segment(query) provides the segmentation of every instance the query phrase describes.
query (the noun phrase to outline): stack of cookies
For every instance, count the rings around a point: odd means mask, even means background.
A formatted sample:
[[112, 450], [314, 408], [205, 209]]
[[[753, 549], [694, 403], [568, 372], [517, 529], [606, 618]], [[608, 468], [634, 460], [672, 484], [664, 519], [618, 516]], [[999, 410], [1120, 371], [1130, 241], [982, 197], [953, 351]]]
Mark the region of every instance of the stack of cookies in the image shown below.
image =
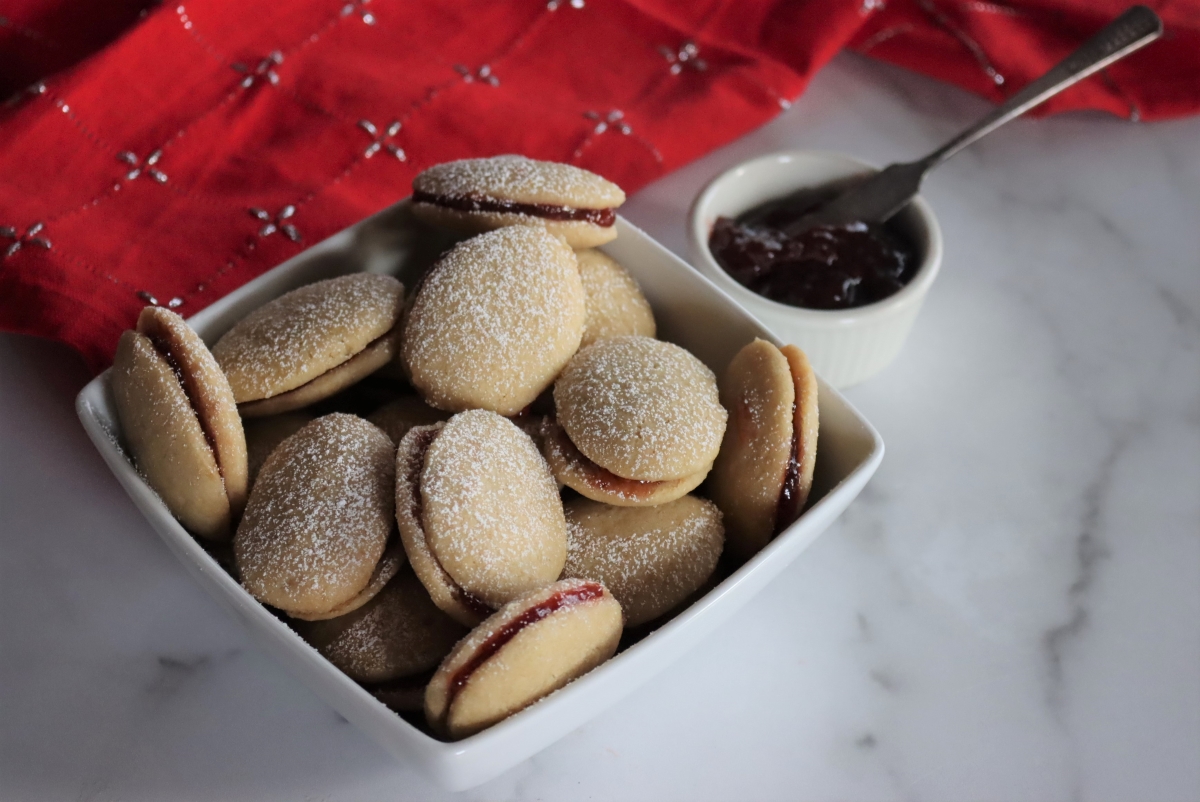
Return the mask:
[[421, 712], [433, 733], [452, 740], [469, 736], [517, 712], [610, 658], [620, 646], [663, 622], [714, 583], [718, 569], [749, 559], [800, 514], [811, 486], [817, 431], [816, 382], [801, 351], [757, 340], [744, 347], [719, 381], [709, 368], [680, 346], [657, 339], [653, 312], [628, 270], [595, 247], [613, 239], [622, 190], [600, 177], [568, 165], [505, 156], [433, 166], [414, 180], [413, 211], [425, 223], [475, 234], [441, 256], [410, 293], [393, 277], [358, 272], [302, 287], [265, 304], [234, 326], [209, 350], [175, 313], [151, 306], [121, 339], [111, 381], [125, 439], [139, 470], [179, 521], [221, 557], [248, 592], [275, 610], [332, 663], [398, 712]]

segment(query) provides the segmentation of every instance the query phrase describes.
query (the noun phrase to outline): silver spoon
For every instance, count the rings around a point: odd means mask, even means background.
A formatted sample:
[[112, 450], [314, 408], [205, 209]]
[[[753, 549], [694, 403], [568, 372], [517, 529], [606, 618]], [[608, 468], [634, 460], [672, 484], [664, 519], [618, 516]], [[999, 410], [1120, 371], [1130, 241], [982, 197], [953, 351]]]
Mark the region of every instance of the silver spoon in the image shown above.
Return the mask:
[[1150, 43], [1163, 33], [1162, 20], [1146, 6], [1133, 6], [1058, 64], [980, 120], [922, 159], [913, 162], [892, 164], [837, 197], [817, 210], [802, 217], [782, 229], [785, 234], [795, 237], [817, 224], [833, 225], [854, 222], [884, 222], [903, 208], [918, 191], [925, 174], [965, 147], [1080, 80]]

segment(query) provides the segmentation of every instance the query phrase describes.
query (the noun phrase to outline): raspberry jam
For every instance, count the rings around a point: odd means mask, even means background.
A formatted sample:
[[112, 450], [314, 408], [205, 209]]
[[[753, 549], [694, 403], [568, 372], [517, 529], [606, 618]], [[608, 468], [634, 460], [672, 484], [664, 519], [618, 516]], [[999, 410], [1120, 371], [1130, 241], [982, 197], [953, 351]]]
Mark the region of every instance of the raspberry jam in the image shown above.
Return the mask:
[[558, 591], [542, 601], [530, 607], [500, 627], [478, 646], [473, 655], [450, 677], [446, 706], [449, 707], [476, 670], [527, 627], [562, 609], [571, 607], [603, 597], [605, 593], [603, 586], [592, 581], [572, 588]]
[[604, 227], [612, 226], [615, 222], [616, 216], [615, 210], [611, 208], [596, 209], [544, 204], [527, 204], [493, 198], [470, 196], [438, 195], [417, 190], [413, 195], [413, 202], [431, 204], [458, 211], [475, 212], [513, 213], [555, 220], [574, 220], [583, 221]]
[[814, 226], [795, 238], [782, 233], [783, 228], [837, 196], [846, 186], [846, 181], [803, 190], [753, 208], [736, 219], [719, 217], [710, 236], [709, 248], [718, 264], [734, 279], [759, 295], [785, 304], [814, 309], [846, 309], [873, 303], [894, 294], [912, 279], [919, 265], [917, 250], [892, 221], [882, 224], [855, 222], [847, 224]]

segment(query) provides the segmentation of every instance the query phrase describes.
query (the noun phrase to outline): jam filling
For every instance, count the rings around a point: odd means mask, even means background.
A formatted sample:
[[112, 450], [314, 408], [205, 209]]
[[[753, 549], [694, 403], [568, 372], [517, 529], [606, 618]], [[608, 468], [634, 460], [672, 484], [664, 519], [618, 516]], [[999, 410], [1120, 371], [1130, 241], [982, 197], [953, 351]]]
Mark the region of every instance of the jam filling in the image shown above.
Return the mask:
[[[773, 536], [776, 536], [793, 523], [799, 517], [801, 510], [801, 502], [799, 498], [800, 466], [800, 456], [799, 452], [800, 436], [793, 423], [793, 433], [791, 441], [791, 447], [783, 485], [777, 506]], [[793, 402], [792, 417], [794, 422], [796, 413], [796, 402]]]
[[[411, 513], [415, 521], [422, 526], [422, 536], [424, 536], [422, 520], [423, 510], [420, 488], [420, 474], [423, 469], [426, 454], [441, 430], [435, 429], [417, 433], [416, 451], [409, 463], [406, 479], [413, 490], [411, 508]], [[491, 616], [493, 609], [458, 585], [442, 566], [431, 549], [427, 545], [426, 550], [438, 568], [454, 599], [466, 607], [472, 612], [482, 617]]]
[[782, 233], [784, 228], [838, 195], [848, 186], [846, 181], [806, 190], [760, 205], [734, 219], [719, 217], [708, 240], [712, 256], [731, 277], [759, 295], [789, 305], [814, 309], [846, 309], [873, 303], [894, 294], [911, 280], [920, 265], [917, 250], [893, 221], [884, 224], [855, 222], [837, 225], [817, 225], [795, 237]]
[[559, 591], [541, 602], [529, 608], [512, 620], [500, 627], [478, 646], [473, 654], [452, 676], [449, 683], [446, 706], [447, 710], [474, 673], [479, 668], [524, 629], [559, 610], [576, 606], [602, 597], [606, 591], [599, 583], [586, 583], [572, 589]]
[[552, 432], [553, 444], [569, 463], [577, 467], [580, 478], [588, 485], [602, 492], [614, 493], [624, 498], [647, 498], [666, 482], [665, 481], [628, 479], [617, 475], [602, 467], [581, 453], [563, 429], [555, 423]]
[[205, 441], [211, 452], [219, 474], [224, 479], [223, 467], [218, 456], [215, 435], [212, 430], [211, 423], [206, 417], [199, 414], [199, 407], [196, 402], [193, 384], [185, 375], [183, 370], [174, 356], [166, 340], [157, 336], [145, 335], [158, 355], [167, 363], [174, 375], [200, 425]]
[[519, 203], [472, 195], [441, 195], [419, 191], [413, 193], [413, 202], [432, 204], [459, 211], [473, 212], [515, 213], [553, 220], [582, 221], [605, 227], [611, 226], [615, 223], [616, 215], [614, 208], [593, 209], [579, 208], [560, 205]]

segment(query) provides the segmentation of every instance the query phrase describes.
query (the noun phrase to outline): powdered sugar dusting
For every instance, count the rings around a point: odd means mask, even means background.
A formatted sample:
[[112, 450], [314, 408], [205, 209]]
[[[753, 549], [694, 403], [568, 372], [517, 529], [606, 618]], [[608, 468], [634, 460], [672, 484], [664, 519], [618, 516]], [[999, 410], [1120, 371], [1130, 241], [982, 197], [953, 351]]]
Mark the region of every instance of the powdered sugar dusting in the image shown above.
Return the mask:
[[745, 557], [763, 546], [772, 536], [792, 450], [795, 387], [787, 359], [776, 347], [766, 341], [756, 340], [743, 348], [731, 361], [720, 382], [720, 398], [729, 410], [731, 418], [720, 452], [709, 478], [709, 495], [724, 512], [732, 551]]
[[580, 274], [586, 297], [587, 314], [581, 348], [603, 338], [631, 334], [655, 337], [656, 327], [651, 308], [633, 277], [625, 268], [602, 252], [594, 249], [587, 249], [577, 252]]
[[139, 316], [137, 330], [149, 338], [154, 347], [172, 368], [193, 410], [216, 459], [234, 514], [239, 514], [246, 501], [247, 488], [246, 447], [240, 419], [231, 389], [218, 364], [200, 338], [179, 315], [167, 309], [151, 306], [143, 309]]
[[636, 625], [657, 617], [673, 608], [704, 583], [716, 567], [724, 542], [721, 512], [711, 502], [689, 496], [659, 507], [639, 509], [616, 508], [583, 499], [566, 504], [568, 527], [568, 557], [562, 576], [585, 578], [602, 582], [621, 604], [629, 625]]
[[239, 570], [246, 588], [262, 601], [289, 611], [313, 613], [329, 610], [357, 595], [367, 584], [381, 556], [391, 530], [394, 499], [394, 449], [388, 437], [376, 427], [352, 415], [330, 414], [314, 421], [283, 442], [267, 460], [258, 477], [234, 543]]
[[466, 591], [495, 607], [557, 578], [565, 560], [566, 526], [557, 488], [547, 466], [529, 437], [511, 422], [493, 413], [474, 409], [451, 418], [428, 450], [421, 478], [423, 517], [428, 545], [446, 572]]
[[513, 415], [529, 404], [550, 384], [578, 346], [586, 313], [582, 286], [571, 250], [562, 242], [539, 228], [507, 227], [463, 241], [441, 260], [425, 278], [407, 318], [402, 354], [415, 385], [433, 406], [453, 411], [479, 407]]
[[434, 605], [423, 587], [411, 571], [404, 571], [385, 587], [383, 591], [360, 610], [338, 619], [308, 628], [307, 635], [325, 656], [354, 679], [367, 682], [389, 681], [433, 669], [466, 632], [466, 628], [458, 624]]
[[763, 381], [748, 381], [727, 391], [727, 403], [732, 415], [729, 458], [738, 460], [740, 472], [749, 472], [762, 477], [766, 492], [773, 504], [778, 495], [778, 486], [782, 484], [791, 437], [791, 405], [779, 390]]
[[728, 415], [719, 402], [715, 376], [701, 361], [679, 346], [646, 337], [631, 335], [602, 340], [584, 349], [573, 358], [555, 384], [554, 394], [558, 420], [579, 450], [590, 459], [620, 477], [645, 480], [679, 479], [707, 469], [718, 452]]
[[444, 422], [414, 427], [402, 438], [397, 450], [396, 466], [396, 512], [401, 538], [413, 569], [437, 606], [462, 623], [474, 625], [492, 612], [490, 607], [464, 591], [445, 570], [430, 549], [423, 522], [423, 503], [420, 491], [421, 476], [429, 447], [444, 427]]
[[504, 155], [489, 158], [467, 159], [439, 164], [424, 171], [413, 180], [414, 191], [460, 197], [480, 197], [524, 203], [562, 205], [578, 208], [612, 208], [625, 202], [624, 192], [615, 184], [589, 171], [567, 164], [534, 160], [518, 155]]
[[125, 331], [119, 342], [111, 378], [113, 397], [123, 433], [138, 470], [181, 523], [196, 535], [211, 539], [228, 538], [230, 514], [229, 502], [215, 456], [175, 370], [155, 349], [149, 338], [135, 331]]
[[268, 398], [296, 388], [349, 359], [393, 328], [399, 319], [402, 307], [403, 286], [394, 277], [365, 273], [356, 273], [306, 285], [283, 295], [253, 312], [237, 324], [214, 345], [212, 352], [226, 375], [238, 403]]

